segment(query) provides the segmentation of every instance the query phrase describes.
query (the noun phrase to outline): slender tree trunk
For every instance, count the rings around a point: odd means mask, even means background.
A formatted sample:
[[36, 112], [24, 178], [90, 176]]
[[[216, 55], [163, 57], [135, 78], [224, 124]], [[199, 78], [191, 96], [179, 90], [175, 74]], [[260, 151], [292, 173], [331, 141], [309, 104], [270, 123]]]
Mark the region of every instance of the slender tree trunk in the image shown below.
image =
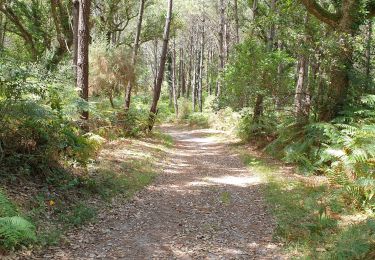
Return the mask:
[[192, 87], [193, 79], [192, 81], [193, 64], [193, 35], [191, 35], [190, 38], [190, 44], [189, 61], [188, 78], [187, 91], [186, 96], [188, 100], [189, 98]]
[[235, 23], [236, 39], [236, 43], [237, 45], [240, 41], [239, 30], [239, 24], [238, 7], [238, 0], [234, 0], [234, 9]]
[[180, 78], [180, 82], [181, 94], [184, 98], [186, 94], [186, 84], [185, 67], [185, 55], [184, 50], [181, 46], [180, 51], [180, 74], [179, 72]]
[[0, 52], [4, 49], [5, 39], [7, 27], [7, 20], [5, 16], [0, 12]]
[[[219, 62], [220, 60], [219, 67], [219, 74], [224, 70], [225, 62], [225, 51], [224, 47], [225, 35], [225, 7], [224, 0], [220, 0], [219, 9], [220, 7], [220, 15], [219, 44]], [[222, 82], [220, 82], [220, 78], [218, 76], [218, 79], [216, 91], [216, 96], [220, 96], [221, 92], [221, 86]]]
[[142, 26], [143, 17], [145, 2], [145, 0], [140, 0], [140, 5], [139, 9], [138, 18], [137, 28], [136, 35], [134, 43], [132, 58], [132, 67], [131, 65], [132, 73], [131, 78], [128, 82], [125, 95], [125, 110], [128, 111], [130, 107], [131, 98], [131, 94], [133, 86], [135, 83], [135, 69], [137, 61], [137, 56], [139, 47], [140, 37]]
[[[297, 78], [297, 82], [295, 92], [295, 101], [294, 99], [296, 121], [302, 124], [304, 124], [308, 122], [310, 111], [310, 97], [311, 99], [309, 88], [309, 70], [310, 62], [308, 54], [302, 53], [299, 59], [297, 73], [298, 73]], [[307, 13], [305, 17], [304, 23], [305, 29], [305, 34], [301, 43], [302, 46], [308, 44], [309, 34], [308, 28], [309, 18], [309, 13]]]
[[[89, 89], [89, 41], [90, 35], [89, 28], [90, 8], [91, 0], [80, 0], [79, 13], [78, 39], [77, 65], [77, 86], [81, 91], [81, 98], [88, 101]], [[89, 117], [89, 111], [82, 111], [82, 119], [87, 120]]]
[[309, 60], [308, 58], [305, 54], [301, 55], [299, 62], [298, 77], [298, 78], [296, 86], [295, 97], [295, 114], [297, 121], [301, 123], [305, 123], [308, 121], [310, 104], [309, 100], [310, 98], [310, 94], [308, 90], [308, 78]]
[[230, 28], [227, 20], [225, 23], [225, 30], [224, 28], [225, 36], [224, 44], [225, 56], [225, 64], [229, 61], [230, 51]]
[[77, 68], [78, 50], [78, 35], [79, 15], [79, 6], [80, 8], [79, 0], [73, 0], [72, 18], [73, 32], [73, 67], [75, 79], [77, 78]]
[[206, 66], [205, 70], [206, 68], [206, 90], [209, 95], [211, 95], [210, 77], [210, 72], [209, 67], [210, 69], [211, 55], [211, 50], [210, 48], [207, 52]]
[[[260, 123], [261, 120], [260, 120], [263, 115], [264, 106], [263, 101], [264, 103], [264, 95], [259, 93], [256, 97], [256, 101], [255, 103], [253, 117], [253, 121], [256, 123]], [[272, 52], [274, 47], [275, 26], [274, 24], [271, 24], [266, 44], [267, 44], [267, 51]], [[271, 11], [274, 12], [276, 11], [276, 1], [278, 0], [270, 0], [270, 3]], [[257, 4], [255, 0], [254, 2], [254, 7], [253, 5], [254, 10], [256, 10], [257, 6]], [[254, 19], [255, 17], [255, 11], [252, 12], [254, 12]], [[263, 78], [265, 78], [264, 75]], [[265, 84], [265, 79], [264, 82]]]
[[[199, 68], [195, 59], [194, 62], [194, 71], [193, 75], [192, 90], [192, 108], [194, 113], [196, 111], [197, 95], [197, 88], [198, 74]], [[197, 55], [196, 51], [194, 57], [196, 59]]]
[[154, 92], [152, 104], [150, 109], [149, 122], [149, 130], [152, 131], [154, 125], [157, 112], [157, 105], [160, 97], [161, 89], [162, 84], [164, 76], [165, 64], [167, 55], [169, 38], [172, 13], [173, 0], [169, 0], [168, 5], [168, 12], [167, 14], [165, 26], [163, 38], [163, 44], [161, 57], [157, 80], [154, 90]]
[[366, 55], [365, 53], [366, 63], [366, 86], [365, 90], [367, 93], [370, 89], [371, 83], [371, 51], [373, 28], [373, 23], [371, 19], [370, 18], [368, 25], [367, 38]]
[[204, 59], [205, 41], [205, 28], [204, 26], [205, 20], [203, 17], [202, 22], [201, 41], [200, 45], [201, 45], [200, 55], [199, 74], [199, 81], [198, 94], [199, 112], [202, 112], [203, 110], [203, 100], [202, 96], [203, 92], [203, 79], [204, 63]]
[[173, 46], [173, 61], [172, 68], [173, 66], [172, 77], [172, 89], [174, 106], [176, 117], [177, 119], [178, 117], [179, 112], [178, 107], [178, 98], [177, 87], [176, 66], [176, 54], [175, 43], [175, 39], [174, 37]]
[[153, 51], [154, 53], [154, 81], [153, 88], [155, 88], [157, 82], [158, 70], [158, 41], [156, 38], [154, 41]]
[[174, 82], [173, 75], [173, 59], [171, 49], [170, 51], [169, 49], [166, 64], [167, 62], [167, 71], [166, 76], [168, 85], [169, 99], [169, 107], [172, 108], [173, 106], [173, 80]]

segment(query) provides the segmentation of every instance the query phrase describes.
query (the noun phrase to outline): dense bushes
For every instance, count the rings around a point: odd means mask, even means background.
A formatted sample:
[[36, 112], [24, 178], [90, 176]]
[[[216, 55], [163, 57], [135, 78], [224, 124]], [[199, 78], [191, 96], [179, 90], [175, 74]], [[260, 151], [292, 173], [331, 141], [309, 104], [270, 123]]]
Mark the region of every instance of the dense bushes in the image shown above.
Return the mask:
[[[78, 112], [80, 104], [86, 105], [77, 98], [73, 88], [64, 87], [62, 82], [57, 83], [52, 75], [34, 65], [17, 66], [10, 64], [0, 66], [1, 73], [0, 90], [0, 174], [19, 173], [38, 173], [47, 174], [63, 158], [75, 163], [86, 164], [98, 144], [95, 138], [84, 134], [78, 124], [73, 121], [78, 118]], [[75, 111], [70, 107], [75, 105]], [[65, 106], [65, 102], [71, 104]]]

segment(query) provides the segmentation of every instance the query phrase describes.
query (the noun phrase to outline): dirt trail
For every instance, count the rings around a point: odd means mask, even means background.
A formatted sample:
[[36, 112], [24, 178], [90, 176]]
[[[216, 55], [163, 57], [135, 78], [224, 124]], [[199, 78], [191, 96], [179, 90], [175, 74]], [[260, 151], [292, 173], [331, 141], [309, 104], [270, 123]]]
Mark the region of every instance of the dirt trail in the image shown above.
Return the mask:
[[42, 259], [204, 259], [282, 259], [278, 252], [278, 246], [271, 242], [274, 224], [267, 210], [261, 193], [262, 183], [259, 177], [245, 168], [239, 157], [230, 150], [227, 143], [212, 135], [214, 130], [189, 130], [170, 127], [164, 127], [163, 131], [173, 136], [175, 143], [174, 148], [169, 151], [167, 160], [160, 163], [160, 174], [153, 185], [136, 195], [132, 201], [109, 212], [94, 227], [84, 229], [81, 235], [69, 238], [70, 242], [65, 246], [44, 254]]

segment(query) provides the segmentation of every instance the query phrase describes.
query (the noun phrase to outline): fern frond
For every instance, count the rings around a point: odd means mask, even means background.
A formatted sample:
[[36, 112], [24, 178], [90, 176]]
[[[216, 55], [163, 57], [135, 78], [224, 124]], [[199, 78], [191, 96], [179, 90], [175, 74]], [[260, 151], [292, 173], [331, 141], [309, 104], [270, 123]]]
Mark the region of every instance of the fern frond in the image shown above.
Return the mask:
[[0, 242], [4, 248], [8, 249], [12, 249], [17, 247], [21, 245], [26, 245], [36, 240], [35, 226], [28, 221], [21, 217], [17, 216], [13, 217], [8, 217], [0, 218]]

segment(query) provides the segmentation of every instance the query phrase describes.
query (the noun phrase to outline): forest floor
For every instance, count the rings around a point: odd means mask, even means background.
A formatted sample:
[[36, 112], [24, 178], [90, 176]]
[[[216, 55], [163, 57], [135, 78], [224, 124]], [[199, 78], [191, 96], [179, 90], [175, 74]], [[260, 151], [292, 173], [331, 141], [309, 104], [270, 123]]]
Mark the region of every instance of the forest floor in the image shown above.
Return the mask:
[[175, 144], [166, 150], [167, 155], [155, 165], [159, 173], [154, 183], [138, 193], [127, 203], [114, 203], [111, 210], [101, 212], [98, 221], [66, 236], [66, 242], [62, 246], [51, 248], [33, 258], [37, 259], [284, 259], [279, 245], [273, 242], [275, 223], [268, 210], [263, 195], [264, 184], [260, 176], [246, 168], [239, 155], [232, 147], [234, 140], [229, 140], [214, 130], [195, 130], [173, 126], [163, 126], [161, 131], [172, 136]]

